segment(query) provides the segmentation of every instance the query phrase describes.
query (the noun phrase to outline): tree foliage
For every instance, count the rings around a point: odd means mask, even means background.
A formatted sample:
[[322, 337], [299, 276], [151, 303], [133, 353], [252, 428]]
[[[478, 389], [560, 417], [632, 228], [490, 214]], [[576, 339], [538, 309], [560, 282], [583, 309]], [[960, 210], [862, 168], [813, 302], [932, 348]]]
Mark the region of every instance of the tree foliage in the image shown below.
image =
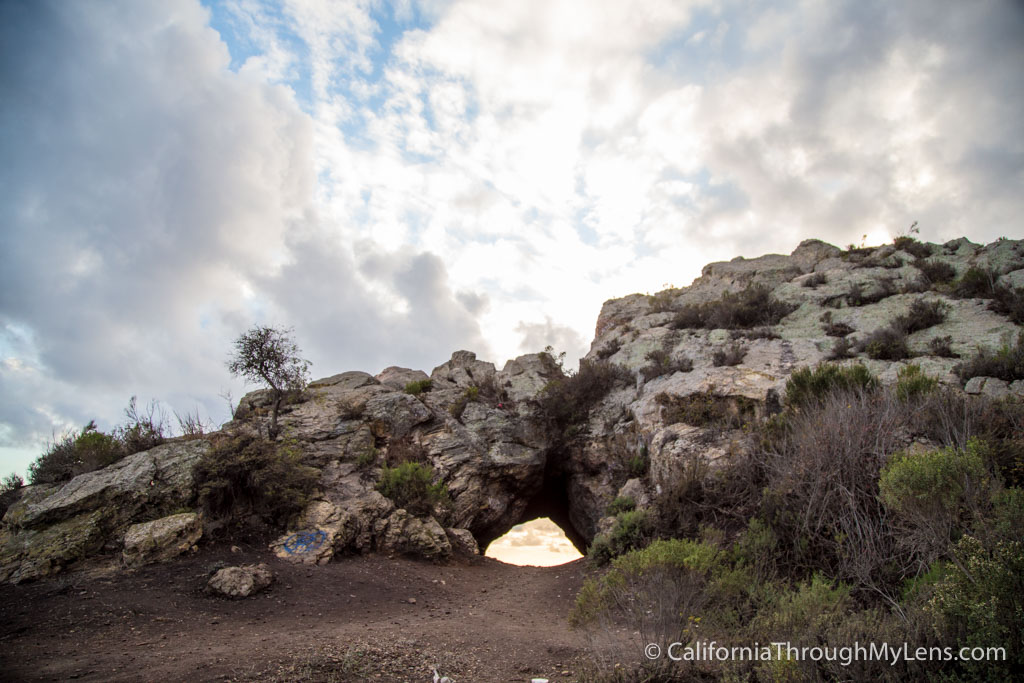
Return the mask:
[[234, 343], [235, 349], [227, 364], [229, 370], [233, 375], [266, 385], [272, 391], [272, 409], [270, 431], [272, 439], [277, 433], [277, 418], [281, 402], [286, 393], [301, 392], [308, 382], [308, 369], [311, 363], [300, 357], [301, 350], [291, 337], [292, 329], [256, 325], [238, 337]]

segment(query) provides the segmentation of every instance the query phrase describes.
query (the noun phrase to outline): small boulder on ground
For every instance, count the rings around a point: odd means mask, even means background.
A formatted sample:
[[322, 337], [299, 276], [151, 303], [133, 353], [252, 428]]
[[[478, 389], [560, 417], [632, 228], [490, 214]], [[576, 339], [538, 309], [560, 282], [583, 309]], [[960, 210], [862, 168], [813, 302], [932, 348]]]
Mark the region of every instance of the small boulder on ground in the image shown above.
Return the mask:
[[274, 579], [274, 575], [266, 564], [262, 563], [256, 565], [249, 565], [226, 567], [219, 570], [208, 580], [207, 589], [212, 593], [232, 598], [244, 598], [255, 594], [270, 586]]

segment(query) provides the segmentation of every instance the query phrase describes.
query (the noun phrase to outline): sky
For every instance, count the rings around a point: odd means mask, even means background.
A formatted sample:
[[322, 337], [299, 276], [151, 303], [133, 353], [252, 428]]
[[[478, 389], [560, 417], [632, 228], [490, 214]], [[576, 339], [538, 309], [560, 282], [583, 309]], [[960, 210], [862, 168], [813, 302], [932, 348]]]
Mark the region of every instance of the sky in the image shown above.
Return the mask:
[[1024, 235], [1024, 4], [1008, 0], [648, 1], [318, 0], [5, 0], [0, 5], [0, 471], [23, 471], [52, 436], [94, 420], [104, 430], [119, 423], [130, 396], [159, 401], [167, 413], [197, 411], [218, 425], [247, 388], [225, 369], [232, 340], [255, 323], [290, 327], [316, 378], [354, 369], [375, 373], [392, 364], [429, 371], [462, 348], [496, 363], [552, 345], [572, 362], [587, 351], [603, 300], [689, 284], [707, 262], [790, 251], [811, 236], [840, 245], [885, 242], [917, 222], [923, 240], [942, 241], [965, 235], [977, 242]]
[[533, 566], [555, 566], [579, 559], [583, 556], [570, 542], [561, 528], [548, 518], [541, 518], [514, 526], [504, 535], [494, 541], [487, 547], [485, 555], [509, 564]]

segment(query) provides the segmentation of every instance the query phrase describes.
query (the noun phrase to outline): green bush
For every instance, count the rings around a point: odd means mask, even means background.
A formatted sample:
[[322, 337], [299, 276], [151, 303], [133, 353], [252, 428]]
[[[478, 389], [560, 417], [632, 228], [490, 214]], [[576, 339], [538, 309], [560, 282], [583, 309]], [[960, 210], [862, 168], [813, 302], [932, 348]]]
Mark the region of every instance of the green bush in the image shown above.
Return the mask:
[[29, 481], [33, 484], [57, 483], [69, 480], [77, 475], [104, 467], [121, 459], [126, 455], [124, 444], [113, 436], [98, 431], [94, 422], [90, 421], [78, 434], [65, 434], [53, 440], [43, 454], [28, 467]]
[[672, 358], [668, 351], [661, 349], [655, 349], [646, 354], [645, 358], [650, 363], [640, 370], [645, 382], [649, 381], [659, 376], [673, 374], [677, 372], [690, 372], [693, 368], [693, 361], [687, 357]]
[[478, 399], [479, 395], [479, 387], [472, 386], [467, 388], [464, 392], [453, 404], [449, 406], [449, 412], [456, 420], [461, 419], [466, 407], [469, 403]]
[[960, 680], [978, 680], [999, 681], [1016, 679], [1024, 668], [1024, 547], [1020, 540], [999, 540], [989, 547], [973, 536], [965, 535], [954, 546], [953, 551], [956, 561], [949, 566], [946, 575], [937, 582], [929, 607], [936, 618], [936, 628], [945, 630], [960, 647], [1003, 647], [1006, 651], [1006, 661], [991, 659], [987, 661], [963, 663]]
[[450, 501], [447, 487], [441, 482], [433, 483], [433, 469], [426, 464], [414, 462], [405, 462], [393, 467], [384, 467], [376, 489], [383, 495], [393, 501], [398, 508], [403, 508], [414, 516], [424, 516], [432, 514], [437, 506], [444, 506]]
[[126, 455], [149, 450], [165, 442], [166, 438], [167, 422], [165, 417], [159, 409], [155, 400], [151, 401], [144, 411], [137, 408], [136, 397], [132, 396], [125, 411], [126, 423], [116, 429], [114, 435], [122, 444]]
[[621, 366], [603, 361], [581, 360], [578, 373], [550, 382], [544, 389], [538, 399], [542, 414], [557, 437], [566, 437], [572, 427], [585, 423], [589, 416], [590, 409], [606, 396], [616, 386], [625, 386], [631, 383], [633, 378], [629, 371]]
[[274, 529], [284, 528], [292, 518], [304, 509], [318, 485], [320, 470], [303, 465], [300, 448], [292, 442], [273, 442], [244, 435], [217, 440], [213, 448], [194, 466], [193, 475], [198, 503], [208, 517], [238, 526], [266, 525]]
[[20, 489], [24, 486], [24, 482], [20, 475], [15, 473], [11, 473], [0, 482], [0, 518], [2, 518], [8, 509], [18, 498]]
[[607, 535], [600, 534], [596, 536], [587, 552], [587, 556], [598, 564], [605, 564], [614, 558], [630, 550], [642, 547], [650, 541], [653, 530], [653, 521], [645, 509], [633, 509], [616, 514], [616, 524]]
[[993, 298], [999, 273], [991, 269], [972, 266], [955, 282], [953, 289], [954, 296], [961, 298]]
[[634, 499], [628, 496], [617, 496], [608, 506], [606, 510], [606, 515], [613, 516], [620, 514], [618, 513], [627, 512], [633, 510], [636, 506]]
[[989, 306], [990, 310], [1008, 317], [1014, 323], [1020, 325], [1024, 325], [1024, 288], [1019, 287], [1013, 288], [1001, 285], [997, 285], [993, 292], [993, 299]]
[[715, 367], [730, 366], [735, 366], [741, 364], [747, 353], [747, 348], [738, 342], [715, 349], [712, 354], [712, 362]]
[[775, 325], [799, 306], [781, 302], [773, 297], [769, 288], [763, 285], [751, 285], [737, 293], [726, 293], [717, 301], [689, 305], [681, 308], [673, 322], [675, 329], [697, 328], [712, 329], [744, 329], [753, 327]]
[[879, 385], [878, 381], [863, 364], [857, 364], [844, 366], [830, 363], [823, 363], [813, 368], [809, 367], [800, 368], [791, 374], [786, 385], [786, 401], [788, 405], [798, 407], [822, 400], [832, 393], [838, 391], [860, 390], [865, 391], [876, 389]]
[[938, 387], [938, 380], [923, 373], [919, 365], [915, 364], [909, 364], [898, 371], [896, 390], [897, 397], [901, 400], [906, 401], [926, 395]]
[[958, 365], [954, 370], [963, 383], [974, 377], [995, 377], [1010, 382], [1020, 379], [1024, 379], [1024, 331], [1018, 335], [1015, 345], [1011, 346], [1006, 344], [996, 351], [979, 347], [973, 357]]
[[944, 322], [950, 306], [941, 300], [932, 300], [916, 299], [912, 303], [907, 313], [899, 316], [892, 323], [893, 328], [909, 334], [935, 326]]
[[865, 338], [859, 341], [855, 348], [860, 352], [865, 352], [871, 359], [895, 361], [912, 357], [908, 346], [906, 333], [894, 327], [886, 327], [874, 331]]
[[406, 384], [404, 389], [405, 393], [416, 396], [418, 396], [423, 393], [431, 391], [432, 385], [432, 379], [427, 379], [412, 381]]
[[918, 259], [912, 264], [919, 269], [929, 285], [938, 285], [950, 282], [956, 277], [956, 269], [951, 265], [943, 261], [928, 259]]
[[738, 426], [753, 419], [756, 414], [756, 405], [754, 401], [743, 397], [732, 397], [720, 396], [706, 392], [680, 396], [661, 392], [655, 396], [655, 401], [663, 407], [662, 419], [665, 424], [683, 423], [695, 426], [717, 425], [722, 426]]

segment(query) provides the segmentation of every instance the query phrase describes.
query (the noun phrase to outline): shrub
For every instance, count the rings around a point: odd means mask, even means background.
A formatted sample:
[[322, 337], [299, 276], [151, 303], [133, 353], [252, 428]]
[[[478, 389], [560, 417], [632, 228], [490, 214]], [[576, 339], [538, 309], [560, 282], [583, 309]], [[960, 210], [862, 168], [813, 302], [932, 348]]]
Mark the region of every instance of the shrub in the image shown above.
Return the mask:
[[915, 239], [915, 238], [907, 236], [901, 236], [894, 239], [894, 246], [900, 250], [906, 252], [919, 259], [924, 259], [931, 255], [932, 250], [930, 246]]
[[830, 363], [823, 363], [813, 368], [805, 367], [794, 371], [787, 380], [786, 389], [786, 401], [788, 405], [796, 407], [804, 406], [827, 399], [830, 394], [839, 391], [870, 391], [879, 387], [878, 381], [863, 364], [857, 364], [844, 366]]
[[607, 535], [601, 534], [595, 537], [586, 555], [599, 565], [605, 564], [614, 558], [630, 550], [642, 547], [650, 541], [653, 530], [653, 521], [645, 509], [635, 509], [621, 512], [616, 515], [615, 525]]
[[879, 478], [879, 498], [902, 524], [901, 535], [905, 545], [918, 554], [921, 567], [926, 567], [945, 552], [951, 540], [968, 529], [967, 525], [989, 493], [992, 478], [986, 467], [981, 447], [977, 441], [972, 441], [964, 451], [951, 448], [931, 450], [911, 454], [904, 452], [895, 454], [882, 469]]
[[213, 425], [208, 421], [203, 419], [199, 412], [199, 408], [195, 407], [195, 412], [186, 412], [183, 416], [175, 412], [175, 417], [178, 423], [180, 432], [185, 439], [194, 439], [203, 437], [207, 431], [213, 431]]
[[167, 421], [155, 400], [151, 400], [143, 413], [137, 408], [136, 397], [132, 396], [125, 411], [126, 423], [115, 430], [115, 436], [123, 445], [124, 453], [128, 455], [149, 450], [161, 444], [166, 440], [165, 433], [167, 426]]
[[29, 481], [33, 484], [58, 483], [69, 480], [77, 475], [104, 467], [117, 461], [126, 455], [123, 444], [112, 436], [97, 430], [95, 422], [91, 421], [77, 434], [65, 434], [52, 440], [46, 451], [28, 467]]
[[771, 327], [758, 327], [747, 330], [734, 330], [730, 331], [730, 339], [735, 340], [741, 339], [752, 340], [768, 339], [771, 340], [782, 338]]
[[663, 406], [662, 419], [665, 424], [685, 423], [694, 426], [706, 426], [710, 425], [731, 426], [753, 419], [756, 413], [755, 401], [742, 397], [733, 397], [721, 396], [708, 392], [704, 392], [681, 396], [661, 392], [655, 396], [656, 403]]
[[993, 292], [993, 299], [989, 306], [990, 310], [1008, 317], [1013, 322], [1019, 325], [1024, 325], [1024, 288], [1013, 288], [1001, 285], [997, 285]]
[[606, 515], [615, 516], [621, 513], [630, 511], [635, 509], [636, 504], [633, 498], [628, 496], [617, 496], [608, 506], [606, 510]]
[[747, 348], [738, 342], [734, 343], [715, 349], [712, 354], [712, 359], [713, 365], [717, 367], [726, 366], [735, 366], [741, 364], [747, 353]]
[[685, 356], [673, 359], [665, 349], [656, 349], [649, 352], [645, 357], [650, 363], [639, 371], [646, 382], [663, 375], [670, 375], [676, 372], [690, 372], [693, 368], [692, 360]]
[[393, 467], [400, 464], [409, 462], [422, 463], [429, 461], [429, 454], [426, 448], [410, 434], [403, 437], [391, 439], [386, 450], [386, 463]]
[[832, 315], [832, 311], [826, 311], [820, 318], [826, 335], [836, 337], [845, 337], [856, 330], [846, 322], [838, 321], [834, 321]]
[[415, 396], [418, 396], [423, 393], [431, 391], [432, 385], [432, 380], [428, 378], [426, 379], [412, 381], [406, 384], [404, 389], [405, 393]]
[[916, 299], [912, 303], [907, 313], [897, 317], [892, 323], [892, 327], [909, 334], [940, 324], [945, 320], [950, 306], [941, 300], [932, 300]]
[[961, 680], [1012, 680], [1024, 667], [1024, 621], [1021, 617], [1021, 598], [1024, 594], [1024, 545], [1018, 540], [1001, 540], [988, 547], [975, 537], [966, 534], [954, 545], [953, 552], [956, 562], [935, 586], [935, 594], [929, 604], [930, 610], [960, 646], [985, 648], [1006, 647], [1006, 661], [991, 660], [962, 664], [966, 674]]
[[467, 388], [464, 392], [453, 404], [449, 406], [449, 413], [457, 420], [461, 418], [469, 402], [477, 400], [479, 393], [479, 387], [472, 386]]
[[716, 301], [690, 305], [681, 308], [673, 322], [675, 329], [697, 328], [716, 329], [741, 329], [759, 326], [769, 326], [777, 324], [783, 318], [796, 309], [797, 305], [783, 303], [773, 297], [769, 288], [763, 285], [751, 285], [737, 293], [724, 293], [722, 298]]
[[938, 387], [938, 380], [923, 373], [919, 365], [915, 364], [909, 364], [899, 369], [896, 387], [896, 396], [903, 401], [908, 401], [926, 395]]
[[959, 356], [952, 349], [952, 336], [948, 335], [934, 338], [929, 341], [929, 347], [933, 355], [940, 357], [951, 358], [955, 358]]
[[271, 439], [276, 439], [278, 431], [277, 422], [280, 407], [286, 394], [302, 393], [308, 382], [308, 369], [311, 363], [299, 357], [300, 349], [291, 337], [292, 330], [256, 325], [238, 337], [234, 343], [235, 349], [227, 364], [232, 375], [242, 377], [247, 380], [263, 383], [270, 389], [272, 398], [271, 419], [268, 432]]
[[907, 342], [906, 333], [893, 327], [886, 327], [874, 331], [864, 339], [859, 341], [856, 348], [859, 352], [865, 352], [871, 359], [896, 361], [905, 359], [911, 356]]
[[943, 261], [930, 259], [918, 259], [912, 264], [918, 269], [929, 284], [934, 285], [944, 284], [953, 280], [956, 276], [956, 269], [948, 263]]
[[241, 526], [257, 523], [276, 529], [284, 527], [307, 504], [319, 481], [319, 470], [303, 465], [301, 450], [291, 442], [270, 442], [245, 435], [221, 439], [194, 467], [193, 474], [199, 505], [210, 518]]
[[1006, 344], [996, 351], [979, 347], [973, 357], [953, 368], [963, 384], [973, 377], [995, 377], [1010, 382], [1020, 379], [1024, 379], [1024, 332], [1020, 332], [1014, 346]]
[[622, 342], [617, 338], [612, 340], [597, 350], [595, 354], [599, 361], [605, 361], [620, 350], [622, 346]]
[[826, 361], [832, 361], [848, 359], [856, 356], [853, 350], [854, 344], [847, 338], [841, 337], [834, 340], [832, 348], [830, 352], [826, 357]]
[[406, 462], [394, 467], [384, 467], [376, 489], [383, 495], [393, 501], [398, 508], [403, 508], [414, 516], [423, 516], [432, 514], [437, 506], [446, 504], [450, 501], [447, 487], [441, 482], [433, 483], [433, 470], [427, 465], [415, 462]]
[[657, 293], [654, 295], [648, 295], [647, 299], [650, 307], [650, 312], [655, 313], [670, 311], [673, 305], [675, 297], [680, 291], [670, 288]]
[[815, 288], [827, 283], [828, 280], [826, 275], [821, 272], [817, 272], [810, 275], [810, 276], [803, 280], [802, 286], [808, 288]]
[[369, 446], [357, 455], [355, 462], [357, 469], [364, 470], [368, 469], [376, 463], [379, 452], [375, 447]]
[[632, 375], [622, 366], [606, 362], [581, 360], [578, 373], [550, 382], [543, 390], [538, 400], [541, 411], [550, 428], [560, 435], [565, 436], [570, 427], [582, 424], [588, 419], [591, 408], [601, 400], [617, 385], [626, 385], [632, 382]]
[[8, 509], [18, 498], [20, 489], [24, 486], [24, 482], [20, 475], [15, 473], [11, 473], [0, 482], [0, 518], [2, 518]]
[[953, 295], [960, 298], [993, 298], [997, 279], [1000, 275], [995, 270], [972, 266], [957, 280], [953, 288]]

